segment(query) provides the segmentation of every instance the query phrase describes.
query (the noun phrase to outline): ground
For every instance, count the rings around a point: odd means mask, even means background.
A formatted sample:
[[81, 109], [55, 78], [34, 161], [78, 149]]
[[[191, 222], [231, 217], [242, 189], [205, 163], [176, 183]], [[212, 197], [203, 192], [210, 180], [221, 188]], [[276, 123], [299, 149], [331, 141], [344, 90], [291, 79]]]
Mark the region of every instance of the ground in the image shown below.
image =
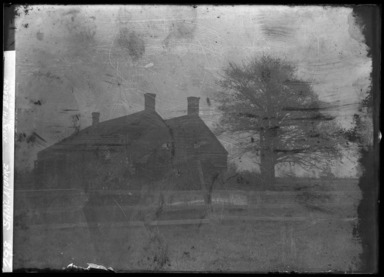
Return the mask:
[[[331, 271], [352, 272], [359, 268], [359, 255], [362, 249], [359, 240], [353, 235], [357, 220], [357, 206], [361, 198], [361, 194], [357, 185], [357, 180], [345, 179], [343, 180], [300, 180], [300, 182], [283, 182], [276, 190], [263, 192], [243, 187], [230, 191], [247, 195], [248, 203], [244, 205], [228, 205], [214, 204], [213, 208], [200, 223], [180, 225], [151, 225], [137, 224], [132, 226], [110, 223], [101, 227], [105, 239], [97, 244], [104, 249], [102, 257], [98, 256], [92, 242], [89, 230], [85, 225], [63, 225], [59, 228], [55, 228], [51, 225], [23, 224], [21, 214], [15, 227], [14, 268], [63, 268], [71, 263], [86, 267], [88, 263], [96, 263], [111, 267], [117, 271], [139, 271], [143, 270], [166, 271], [175, 271], [274, 272], [278, 271], [319, 272]], [[162, 219], [172, 220], [172, 216], [163, 215]], [[196, 213], [198, 219], [205, 209]], [[183, 218], [183, 211], [177, 218]]]

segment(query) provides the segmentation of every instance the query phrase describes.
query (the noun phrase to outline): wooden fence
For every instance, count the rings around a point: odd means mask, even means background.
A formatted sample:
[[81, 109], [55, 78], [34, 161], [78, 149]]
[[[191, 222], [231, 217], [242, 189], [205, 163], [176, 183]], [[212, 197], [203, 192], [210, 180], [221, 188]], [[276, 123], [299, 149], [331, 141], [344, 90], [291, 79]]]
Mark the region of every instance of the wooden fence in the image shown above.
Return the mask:
[[[162, 199], [162, 216], [153, 219], [147, 224], [161, 226], [197, 224], [205, 224], [215, 221], [259, 221], [282, 222], [315, 222], [326, 220], [357, 221], [356, 217], [352, 215], [323, 214], [305, 207], [308, 203], [316, 206], [316, 201], [320, 202], [321, 206], [336, 210], [345, 209], [350, 212], [356, 208], [359, 200], [359, 192], [354, 190], [332, 191], [313, 191], [309, 192], [285, 191], [252, 191], [230, 190], [217, 190], [212, 193], [212, 203], [208, 208], [204, 200], [203, 191], [164, 191], [144, 194], [140, 191], [97, 191], [101, 195], [114, 199], [114, 204], [100, 207], [101, 211], [112, 214], [112, 211], [121, 210], [130, 217], [114, 221], [112, 216], [110, 223], [117, 227], [135, 227], [143, 225], [143, 221], [130, 215], [135, 212], [151, 212], [160, 207], [159, 199]], [[82, 190], [15, 190], [15, 215], [24, 213], [27, 224], [30, 228], [42, 228], [55, 229], [81, 227], [87, 227], [82, 209], [87, 199], [87, 195]]]

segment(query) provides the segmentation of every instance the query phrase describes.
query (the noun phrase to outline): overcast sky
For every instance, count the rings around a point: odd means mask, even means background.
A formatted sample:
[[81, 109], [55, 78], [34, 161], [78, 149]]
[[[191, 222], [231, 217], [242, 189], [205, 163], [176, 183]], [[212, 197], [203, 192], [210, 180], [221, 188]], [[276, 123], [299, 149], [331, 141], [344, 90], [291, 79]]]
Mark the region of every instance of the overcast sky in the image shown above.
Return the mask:
[[237, 62], [265, 53], [288, 59], [298, 65], [298, 77], [312, 83], [314, 90], [322, 100], [334, 103], [339, 107], [332, 112], [343, 126], [348, 127], [359, 102], [366, 94], [370, 87], [371, 59], [367, 57], [367, 48], [359, 25], [350, 8], [305, 6], [301, 7], [271, 6], [164, 6], [36, 6], [27, 14], [23, 13], [16, 21], [17, 81], [17, 130], [29, 133], [34, 130], [51, 144], [73, 133], [71, 116], [79, 113], [81, 129], [91, 124], [91, 112], [100, 111], [102, 121], [129, 114], [143, 109], [143, 94], [147, 92], [156, 93], [156, 107], [159, 114], [165, 118], [186, 114], [187, 96], [200, 96], [201, 116], [210, 127], [217, 120], [215, 102], [211, 100], [212, 105], [208, 106], [206, 99], [219, 89], [214, 84], [220, 72], [229, 61]]

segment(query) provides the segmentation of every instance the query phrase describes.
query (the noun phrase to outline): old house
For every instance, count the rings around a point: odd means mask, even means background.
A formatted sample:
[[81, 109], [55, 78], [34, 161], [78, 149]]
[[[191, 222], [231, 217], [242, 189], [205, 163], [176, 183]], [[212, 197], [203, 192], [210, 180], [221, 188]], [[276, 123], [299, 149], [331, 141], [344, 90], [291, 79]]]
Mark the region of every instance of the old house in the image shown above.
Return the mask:
[[[107, 240], [111, 222], [144, 221], [156, 219], [162, 220], [168, 216], [174, 219], [178, 214], [163, 208], [164, 198], [162, 191], [171, 192], [171, 198], [178, 194], [180, 190], [199, 190], [206, 203], [210, 203], [213, 184], [217, 182], [221, 173], [226, 170], [228, 153], [199, 116], [199, 97], [188, 97], [188, 111], [186, 115], [166, 120], [163, 120], [155, 110], [155, 94], [145, 94], [145, 107], [143, 111], [106, 121], [100, 122], [100, 113], [93, 113], [92, 125], [65, 139], [39, 152], [36, 167], [37, 187], [53, 188], [43, 202], [43, 221], [54, 223], [82, 222], [85, 216], [95, 249], [102, 256], [104, 251], [99, 242]], [[206, 212], [199, 209], [191, 213], [185, 210], [182, 217], [200, 218]], [[81, 189], [86, 196], [83, 200], [78, 192], [70, 194], [71, 190], [61, 191], [69, 188]], [[57, 209], [61, 214], [51, 212]]]
[[145, 107], [143, 111], [110, 120], [100, 122], [100, 113], [93, 113], [92, 125], [65, 139], [39, 152], [36, 169], [38, 187], [63, 188], [82, 187], [86, 190], [93, 189], [109, 189], [138, 188], [143, 184], [154, 183], [165, 178], [171, 183], [173, 188], [188, 189], [200, 189], [205, 182], [211, 183], [227, 166], [227, 152], [215, 136], [199, 116], [199, 97], [188, 97], [188, 111], [186, 115], [166, 120], [162, 119], [155, 109], [156, 94], [146, 93], [145, 98]]

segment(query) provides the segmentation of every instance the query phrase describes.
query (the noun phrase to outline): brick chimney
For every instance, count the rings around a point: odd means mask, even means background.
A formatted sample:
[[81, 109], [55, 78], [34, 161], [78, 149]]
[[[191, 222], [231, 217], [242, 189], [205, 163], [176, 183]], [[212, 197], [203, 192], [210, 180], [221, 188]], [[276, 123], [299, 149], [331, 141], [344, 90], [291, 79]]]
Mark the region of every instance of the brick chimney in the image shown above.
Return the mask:
[[144, 94], [145, 100], [145, 110], [150, 111], [155, 111], [155, 102], [156, 94], [150, 93], [146, 93]]
[[94, 127], [98, 125], [100, 118], [100, 113], [98, 112], [93, 112], [92, 115], [92, 126], [94, 126]]
[[200, 97], [189, 97], [187, 98], [188, 104], [188, 115], [193, 115], [198, 116], [199, 114], [199, 101]]

